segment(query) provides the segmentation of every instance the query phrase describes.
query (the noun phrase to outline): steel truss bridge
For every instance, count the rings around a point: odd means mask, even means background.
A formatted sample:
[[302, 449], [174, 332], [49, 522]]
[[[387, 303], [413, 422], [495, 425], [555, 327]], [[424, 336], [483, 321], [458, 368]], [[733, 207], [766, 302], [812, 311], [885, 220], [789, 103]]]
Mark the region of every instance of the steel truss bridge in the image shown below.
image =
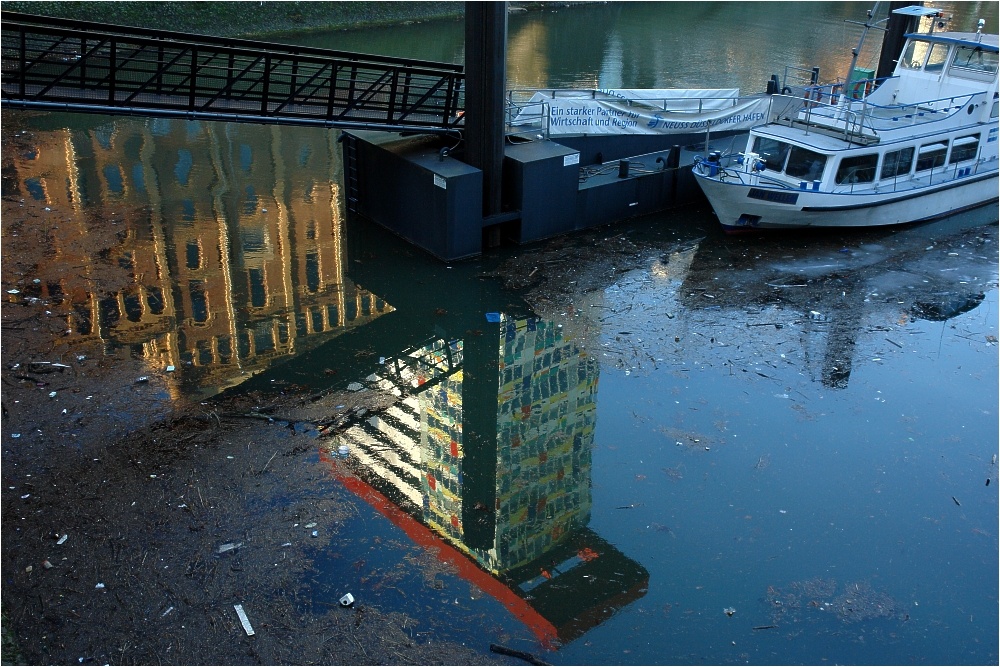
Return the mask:
[[458, 134], [464, 126], [464, 73], [461, 65], [357, 54], [332, 50], [122, 26], [3, 12], [0, 90], [4, 107], [107, 114], [119, 114], [421, 133]]

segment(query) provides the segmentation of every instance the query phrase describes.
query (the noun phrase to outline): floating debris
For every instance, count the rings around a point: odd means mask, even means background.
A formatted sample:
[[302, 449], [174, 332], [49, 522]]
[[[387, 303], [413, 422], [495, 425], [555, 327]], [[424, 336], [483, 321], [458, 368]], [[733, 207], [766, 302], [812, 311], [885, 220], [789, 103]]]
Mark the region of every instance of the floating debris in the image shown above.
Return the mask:
[[236, 604], [234, 608], [245, 631], [248, 636], [253, 636], [255, 633], [244, 610], [242, 605]]
[[733, 607], [727, 607], [722, 611], [729, 617], [731, 617], [736, 613], [736, 609]]
[[957, 506], [961, 506], [961, 504], [959, 500], [954, 496], [952, 496], [952, 499]]
[[831, 579], [816, 578], [799, 582], [794, 582], [783, 590], [769, 585], [765, 599], [771, 608], [772, 620], [775, 625], [784, 622], [798, 622], [807, 611], [830, 612], [846, 624], [880, 618], [896, 619], [904, 622], [907, 618], [906, 609], [886, 593], [872, 588], [869, 584], [861, 582], [849, 584], [837, 595], [837, 583]]
[[339, 602], [341, 606], [348, 607], [352, 605], [355, 601], [354, 597], [351, 593], [347, 593], [340, 598]]

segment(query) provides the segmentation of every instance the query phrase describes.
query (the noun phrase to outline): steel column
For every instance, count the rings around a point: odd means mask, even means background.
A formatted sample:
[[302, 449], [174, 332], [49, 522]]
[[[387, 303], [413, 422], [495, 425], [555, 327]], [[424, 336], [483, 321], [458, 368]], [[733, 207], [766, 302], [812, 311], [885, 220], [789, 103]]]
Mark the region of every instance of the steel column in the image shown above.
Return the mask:
[[465, 162], [483, 171], [483, 216], [488, 217], [501, 211], [501, 178], [504, 144], [504, 124], [506, 63], [507, 13], [506, 2], [486, 2], [466, 1], [465, 6], [465, 47], [467, 91], [466, 95], [465, 142]]

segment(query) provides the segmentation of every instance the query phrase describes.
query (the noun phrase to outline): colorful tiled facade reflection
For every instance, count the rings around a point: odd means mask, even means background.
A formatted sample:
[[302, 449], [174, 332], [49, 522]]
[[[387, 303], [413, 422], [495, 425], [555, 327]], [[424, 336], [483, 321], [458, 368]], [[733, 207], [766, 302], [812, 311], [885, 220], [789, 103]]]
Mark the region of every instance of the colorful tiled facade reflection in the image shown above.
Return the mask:
[[568, 533], [588, 524], [591, 505], [591, 449], [595, 424], [598, 364], [571, 340], [564, 340], [557, 326], [547, 320], [528, 319], [502, 321], [500, 353], [500, 382], [498, 398], [497, 564], [504, 569], [516, 568], [541, 556]]

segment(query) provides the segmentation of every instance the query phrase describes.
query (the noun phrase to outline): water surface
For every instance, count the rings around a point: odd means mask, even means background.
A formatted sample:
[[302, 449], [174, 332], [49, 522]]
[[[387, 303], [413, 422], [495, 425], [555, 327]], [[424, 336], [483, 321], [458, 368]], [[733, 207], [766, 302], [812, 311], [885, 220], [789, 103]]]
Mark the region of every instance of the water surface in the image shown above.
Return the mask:
[[[302, 584], [315, 604], [330, 603], [346, 589], [418, 619], [414, 640], [499, 641], [559, 664], [997, 663], [997, 216], [995, 206], [917, 228], [725, 238], [707, 206], [661, 214], [563, 242], [568, 257], [575, 246], [627, 238], [636, 248], [624, 273], [592, 253], [594, 288], [553, 290], [545, 303], [502, 288], [497, 266], [539, 248], [506, 249], [448, 266], [344, 212], [337, 134], [316, 129], [24, 113], [25, 147], [15, 158], [14, 181], [25, 206], [53, 221], [28, 297], [50, 298], [70, 340], [142, 359], [171, 389], [165, 400], [181, 403], [246, 389], [376, 387], [384, 380], [407, 393], [390, 412], [357, 423], [321, 449], [316, 466], [331, 462], [330, 444], [348, 443], [360, 477], [341, 480], [342, 492], [375, 508], [347, 529], [359, 538], [336, 554], [317, 552], [315, 574]], [[847, 67], [859, 31], [843, 21], [864, 17], [862, 3], [621, 3], [510, 16], [510, 86], [622, 87], [735, 86], [754, 91], [788, 62], [836, 74]], [[461, 62], [462, 22], [437, 22], [372, 31], [310, 33], [300, 43]], [[971, 29], [981, 14], [996, 31], [996, 4], [953, 3], [956, 29]], [[540, 275], [557, 275], [559, 255], [539, 254]], [[80, 255], [81, 238], [105, 244], [96, 257]]]

